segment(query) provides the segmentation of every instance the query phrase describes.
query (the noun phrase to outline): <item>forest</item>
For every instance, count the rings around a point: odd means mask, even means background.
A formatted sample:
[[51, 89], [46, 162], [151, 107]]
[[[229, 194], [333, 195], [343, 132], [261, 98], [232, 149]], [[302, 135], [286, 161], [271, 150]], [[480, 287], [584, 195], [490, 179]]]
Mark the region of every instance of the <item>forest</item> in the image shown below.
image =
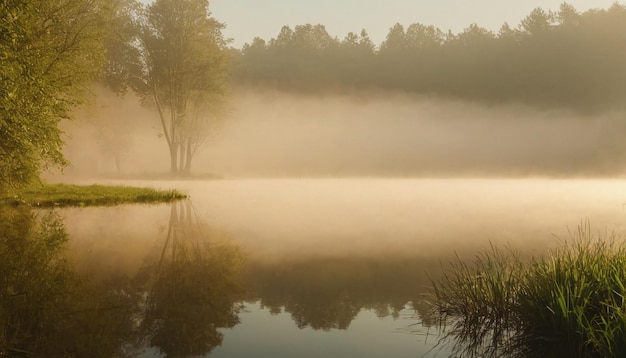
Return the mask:
[[557, 12], [536, 8], [516, 26], [504, 23], [497, 34], [474, 23], [457, 34], [425, 24], [415, 23], [407, 26], [397, 23], [390, 28], [385, 40], [379, 44], [373, 43], [365, 29], [349, 33], [342, 39], [330, 35], [322, 24], [314, 25], [308, 24], [282, 28], [276, 37], [267, 40], [255, 38], [241, 49], [231, 51], [233, 59], [232, 78], [236, 85], [268, 86], [283, 90], [309, 93], [363, 89], [401, 91], [423, 95], [495, 103], [517, 102], [540, 107], [561, 107], [586, 112], [594, 112], [624, 108], [626, 90], [626, 6], [616, 3], [607, 9], [594, 9], [582, 12], [564, 2]]

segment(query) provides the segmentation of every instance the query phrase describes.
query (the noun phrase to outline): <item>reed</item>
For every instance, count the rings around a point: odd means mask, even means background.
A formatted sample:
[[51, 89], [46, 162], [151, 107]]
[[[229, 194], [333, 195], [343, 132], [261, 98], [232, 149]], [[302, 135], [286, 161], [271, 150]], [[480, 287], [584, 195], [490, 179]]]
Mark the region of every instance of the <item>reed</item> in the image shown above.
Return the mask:
[[455, 339], [457, 353], [462, 356], [557, 357], [626, 357], [626, 249], [619, 244], [615, 234], [593, 234], [589, 223], [580, 225], [560, 247], [543, 256], [524, 258], [510, 248], [502, 250], [493, 246], [469, 264], [457, 257], [439, 280], [433, 281], [434, 307], [446, 329], [445, 339]]

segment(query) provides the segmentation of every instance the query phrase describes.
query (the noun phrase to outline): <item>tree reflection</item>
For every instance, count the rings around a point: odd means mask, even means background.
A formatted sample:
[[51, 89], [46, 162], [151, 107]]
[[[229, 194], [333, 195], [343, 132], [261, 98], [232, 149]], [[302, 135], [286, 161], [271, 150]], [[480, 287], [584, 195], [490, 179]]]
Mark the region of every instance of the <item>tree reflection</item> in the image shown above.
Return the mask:
[[0, 212], [0, 321], [2, 325], [0, 332], [0, 353], [11, 354], [22, 352], [38, 352], [55, 333], [51, 323], [58, 319], [58, 312], [67, 297], [65, 292], [69, 281], [68, 266], [61, 257], [67, 237], [56, 217], [49, 215], [40, 220], [30, 211], [25, 208], [13, 209], [4, 207]]
[[61, 219], [54, 211], [36, 212], [26, 207], [13, 208], [0, 208], [0, 356], [28, 355], [37, 356], [64, 356], [119, 357], [129, 355], [123, 343], [131, 334], [132, 327], [131, 314], [133, 310], [133, 300], [127, 293], [102, 285], [96, 285], [79, 276], [67, 258], [67, 235]]
[[242, 289], [239, 277], [243, 262], [243, 256], [238, 247], [232, 244], [219, 232], [201, 223], [192, 209], [191, 202], [171, 203], [170, 223], [166, 240], [159, 259], [145, 266], [140, 276], [149, 286], [142, 328], [150, 346], [157, 347], [169, 357], [203, 356], [222, 343], [223, 335], [218, 329], [232, 327], [239, 322], [238, 314], [240, 309], [238, 302], [242, 297]]
[[430, 264], [412, 259], [388, 258], [339, 257], [333, 258], [316, 257], [285, 262], [260, 263], [252, 264], [247, 273], [247, 280], [256, 297], [261, 297], [261, 305], [268, 308], [274, 314], [284, 311], [290, 313], [297, 326], [301, 328], [310, 327], [317, 330], [348, 329], [351, 323], [361, 310], [366, 309], [373, 311], [380, 317], [398, 318], [402, 310], [410, 303], [422, 317], [422, 324], [429, 326], [433, 323], [427, 318], [428, 305], [423, 293], [429, 281], [424, 271]]
[[240, 278], [243, 256], [239, 248], [230, 243], [224, 235], [194, 218], [191, 203], [172, 204], [169, 230], [162, 252], [153, 260], [148, 260], [139, 272], [129, 277], [98, 272], [97, 277], [87, 276], [77, 271], [68, 257], [68, 236], [60, 216], [54, 211], [34, 211], [26, 207], [0, 208], [0, 356], [23, 355], [53, 357], [135, 357], [147, 344], [160, 349], [166, 355], [171, 357], [205, 355], [222, 342], [221, 328], [237, 325], [242, 293]]
[[[248, 262], [243, 273], [244, 257], [239, 247], [231, 243], [230, 238], [198, 218], [190, 202], [171, 203], [169, 224], [163, 245], [153, 253], [147, 253], [140, 271], [118, 272], [100, 268], [89, 276], [77, 270], [68, 258], [68, 237], [61, 218], [53, 211], [34, 211], [25, 207], [0, 209], [0, 356], [26, 355], [45, 356], [134, 357], [147, 347], [154, 347], [167, 357], [204, 356], [222, 343], [223, 337], [222, 329], [235, 326], [239, 321], [238, 315], [246, 298], [261, 297], [261, 303], [273, 313], [288, 312], [298, 328], [310, 327], [316, 330], [347, 329], [361, 310], [371, 310], [381, 317], [398, 317], [410, 301], [423, 319], [422, 324], [429, 325], [433, 323], [424, 319], [429, 309], [422, 295], [422, 287], [430, 287], [424, 271], [430, 264], [422, 261], [385, 257], [293, 257], [290, 261]], [[107, 234], [96, 233], [98, 240], [108, 240]]]

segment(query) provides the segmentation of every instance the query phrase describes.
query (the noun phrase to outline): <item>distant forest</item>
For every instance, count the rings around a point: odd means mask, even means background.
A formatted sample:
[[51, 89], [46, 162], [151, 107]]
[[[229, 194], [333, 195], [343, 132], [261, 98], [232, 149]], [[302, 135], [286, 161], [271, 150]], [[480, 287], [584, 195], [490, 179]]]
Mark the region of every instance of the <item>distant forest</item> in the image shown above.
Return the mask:
[[359, 88], [404, 91], [412, 93], [492, 103], [521, 102], [540, 107], [563, 107], [588, 112], [595, 112], [616, 109], [626, 109], [626, 6], [616, 3], [607, 9], [595, 9], [581, 12], [564, 2], [556, 13], [536, 8], [515, 28], [504, 22], [497, 34], [473, 23], [460, 33], [445, 32], [435, 27], [416, 23], [405, 27], [399, 23], [390, 28], [385, 40], [379, 46], [373, 43], [366, 30], [348, 34], [341, 40], [328, 34], [323, 25], [299, 25], [292, 29], [285, 25], [276, 37], [267, 41], [257, 37], [240, 50], [233, 50], [232, 78], [235, 84], [267, 86], [290, 91], [317, 92], [329, 90], [344, 91]]

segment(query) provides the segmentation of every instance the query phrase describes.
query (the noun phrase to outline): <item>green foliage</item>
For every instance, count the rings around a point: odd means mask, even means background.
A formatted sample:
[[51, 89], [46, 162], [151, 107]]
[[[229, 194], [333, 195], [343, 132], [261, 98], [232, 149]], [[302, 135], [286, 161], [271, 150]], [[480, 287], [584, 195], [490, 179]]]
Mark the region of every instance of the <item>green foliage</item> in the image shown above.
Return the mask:
[[489, 356], [552, 357], [556, 356], [579, 357], [622, 357], [626, 352], [626, 321], [624, 296], [626, 292], [626, 248], [617, 244], [613, 236], [594, 236], [588, 224], [578, 228], [572, 235], [573, 240], [547, 256], [534, 257], [529, 261], [525, 261], [512, 251], [503, 252], [493, 247], [491, 251], [477, 257], [472, 266], [460, 260], [452, 263], [451, 268], [440, 281], [434, 282], [435, 307], [444, 321], [452, 320], [452, 328], [449, 335], [458, 339], [458, 349], [463, 356], [485, 355]]
[[[563, 3], [557, 13], [535, 8], [515, 29], [505, 23], [496, 34], [473, 23], [458, 34], [417, 23], [407, 26], [396, 24], [390, 28], [387, 37], [376, 49], [366, 36], [362, 41], [352, 32], [343, 41], [329, 36], [322, 25], [298, 25], [295, 29], [285, 26], [276, 37], [267, 41], [258, 38], [243, 47], [240, 60], [234, 68], [233, 78], [239, 83], [271, 86], [287, 90], [316, 91], [331, 89], [350, 89], [355, 86], [407, 91], [417, 93], [496, 103], [514, 101], [545, 107], [565, 107], [583, 111], [594, 111], [624, 108], [626, 91], [626, 36], [626, 7], [617, 3], [605, 10], [590, 10], [580, 14], [573, 6]], [[358, 50], [356, 44], [364, 43]]]
[[170, 152], [171, 172], [189, 172], [193, 156], [206, 140], [212, 125], [223, 116], [224, 98], [226, 91], [228, 58], [226, 48], [227, 43], [221, 32], [224, 26], [209, 15], [208, 0], [157, 0], [148, 6], [143, 16], [143, 24], [141, 38], [144, 67], [141, 78], [144, 98], [150, 98], [155, 104], [159, 112], [161, 127]]
[[99, 10], [100, 2], [95, 0], [36, 0], [30, 1], [0, 0], [0, 9], [0, 99], [0, 191], [25, 185], [37, 177], [41, 169], [50, 166], [64, 166], [66, 162], [61, 153], [62, 139], [58, 124], [61, 119], [69, 118], [71, 110], [80, 101], [86, 85], [98, 72], [103, 61], [102, 25], [103, 19]]
[[140, 32], [140, 26], [138, 15], [142, 5], [134, 0], [114, 0], [107, 2], [103, 12], [108, 20], [106, 26], [107, 30], [107, 34], [105, 42], [106, 50], [106, 61], [104, 67], [103, 79], [106, 86], [115, 92], [122, 94], [126, 92], [128, 88], [132, 88], [136, 89], [141, 87], [140, 76], [142, 69], [140, 49], [135, 45]]
[[121, 186], [107, 186], [97, 185], [83, 186], [59, 184], [49, 185], [36, 184], [26, 188], [18, 192], [18, 194], [2, 198], [5, 204], [14, 205], [24, 204], [39, 207], [84, 206], [94, 206], [115, 205], [133, 203], [156, 203], [169, 202], [183, 199], [188, 197], [176, 190], [158, 190], [150, 188], [137, 188]]

